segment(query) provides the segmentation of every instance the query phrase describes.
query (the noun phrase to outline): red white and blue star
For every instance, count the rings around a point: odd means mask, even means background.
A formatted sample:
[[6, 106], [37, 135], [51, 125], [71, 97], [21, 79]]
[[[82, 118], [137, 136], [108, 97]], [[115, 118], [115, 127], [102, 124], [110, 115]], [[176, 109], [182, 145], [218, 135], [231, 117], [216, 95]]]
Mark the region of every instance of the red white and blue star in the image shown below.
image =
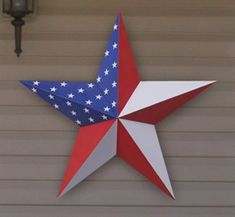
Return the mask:
[[49, 81], [21, 81], [24, 85], [70, 119], [80, 127], [71, 156], [58, 196], [63, 195], [116, 155], [121, 158], [156, 185], [164, 192], [174, 199], [174, 195], [161, 150], [156, 131], [154, 126], [179, 107], [214, 83], [214, 81], [140, 81], [139, 75], [137, 69], [121, 16], [118, 16], [114, 25], [113, 30], [106, 49], [104, 55], [96, 80], [91, 82]]

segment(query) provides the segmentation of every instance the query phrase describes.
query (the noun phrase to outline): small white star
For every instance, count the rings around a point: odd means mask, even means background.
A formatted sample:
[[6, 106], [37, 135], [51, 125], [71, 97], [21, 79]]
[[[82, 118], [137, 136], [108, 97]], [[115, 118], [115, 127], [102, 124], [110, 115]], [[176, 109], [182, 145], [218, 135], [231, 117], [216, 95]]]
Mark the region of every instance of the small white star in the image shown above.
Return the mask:
[[61, 85], [63, 87], [64, 87], [68, 84], [66, 82], [62, 82]]
[[102, 115], [102, 119], [105, 120], [107, 120], [108, 119], [106, 115]]
[[68, 101], [66, 102], [67, 106], [72, 106], [72, 103]]
[[91, 100], [87, 100], [86, 103], [87, 105], [91, 105], [92, 103], [92, 101]]
[[56, 87], [52, 87], [51, 89], [50, 87], [51, 92], [54, 92], [58, 89]]
[[95, 120], [91, 117], [90, 116], [89, 120], [92, 124], [94, 121]]
[[84, 112], [87, 113], [89, 113], [90, 110], [86, 108], [84, 108]]
[[109, 112], [110, 110], [110, 108], [108, 107], [104, 107], [104, 111]]
[[98, 84], [99, 83], [101, 82], [101, 77], [100, 76], [98, 77], [97, 78], [96, 80]]
[[35, 93], [37, 93], [37, 89], [33, 88], [32, 87], [32, 91]]
[[89, 88], [93, 88], [94, 86], [94, 84], [90, 83], [88, 85]]
[[105, 52], [105, 56], [109, 56], [109, 51], [107, 49]]
[[78, 93], [84, 93], [84, 89], [83, 88], [79, 88], [81, 89], [78, 89]]
[[54, 99], [54, 96], [50, 94], [48, 97], [51, 99]]
[[104, 72], [104, 73], [106, 77], [109, 73], [109, 70], [107, 68]]
[[112, 84], [112, 86], [113, 88], [117, 86], [117, 82], [115, 80]]
[[97, 95], [96, 98], [97, 100], [101, 100], [102, 96], [101, 95]]
[[114, 100], [111, 104], [112, 104], [112, 107], [116, 107], [116, 103], [117, 104]]
[[117, 67], [117, 63], [115, 62], [113, 62], [112, 67], [115, 68]]
[[116, 42], [114, 43], [113, 44], [112, 46], [114, 50], [115, 49], [117, 48], [117, 43]]
[[73, 98], [74, 96], [74, 94], [70, 93], [69, 95], [68, 93], [68, 98]]
[[54, 104], [54, 108], [57, 109], [59, 109], [59, 106], [56, 104]]
[[109, 91], [110, 90], [106, 88], [104, 91], [104, 95], [108, 95]]
[[34, 80], [33, 85], [37, 86], [41, 83], [39, 81], [35, 81]]
[[76, 123], [79, 125], [81, 125], [81, 121], [80, 120], [76, 120]]
[[71, 113], [74, 117], [75, 116], [78, 114], [76, 112], [72, 110]]
[[118, 25], [116, 23], [113, 28], [113, 30], [117, 30], [118, 29]]

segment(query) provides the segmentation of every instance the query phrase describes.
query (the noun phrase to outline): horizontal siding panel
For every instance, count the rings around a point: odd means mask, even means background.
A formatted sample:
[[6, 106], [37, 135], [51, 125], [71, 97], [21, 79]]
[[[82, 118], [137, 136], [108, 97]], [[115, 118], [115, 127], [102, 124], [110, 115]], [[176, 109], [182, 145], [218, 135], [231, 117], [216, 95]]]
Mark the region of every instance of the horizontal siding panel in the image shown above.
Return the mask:
[[65, 14], [69, 15], [73, 14], [94, 15], [98, 14], [100, 15], [107, 14], [112, 15], [117, 13], [117, 11], [121, 11], [123, 14], [134, 15], [154, 15], [158, 14], [171, 15], [180, 15], [184, 14], [191, 15], [218, 15], [233, 15], [235, 10], [235, 6], [233, 0], [223, 0], [225, 1], [214, 0], [213, 4], [209, 1], [199, 1], [175, 0], [174, 2], [167, 0], [150, 0], [147, 5], [143, 0], [132, 0], [132, 4], [126, 4], [126, 1], [124, 0], [115, 1], [111, 2], [107, 0], [102, 0], [98, 2], [94, 0], [90, 1], [78, 2], [73, 0], [69, 0], [67, 4], [64, 4], [63, 0], [56, 0], [54, 5], [50, 4], [45, 0], [41, 0], [39, 3], [39, 14]]
[[[190, 158], [192, 157], [184, 158], [172, 158], [166, 157], [165, 159], [171, 180], [178, 181], [200, 181], [223, 182], [221, 181], [230, 182], [235, 182], [235, 173], [231, 172], [234, 168], [235, 158]], [[64, 171], [68, 162], [69, 158], [67, 157], [24, 157], [26, 156], [18, 157], [6, 157], [0, 156], [0, 180], [62, 180]], [[118, 181], [116, 180], [135, 181], [146, 180], [145, 178], [128, 166], [124, 162], [117, 158], [114, 158], [108, 163], [93, 174], [87, 179], [94, 181]]]
[[[23, 131], [19, 132], [15, 131], [0, 131], [0, 156], [8, 156], [12, 155], [17, 156], [23, 155], [24, 156], [69, 156], [74, 144], [76, 132], [55, 132], [37, 131], [33, 132], [29, 131]], [[206, 132], [200, 133], [195, 133], [165, 132], [160, 132], [158, 134], [163, 152], [165, 156], [172, 157], [172, 156], [183, 157], [187, 156], [194, 157], [235, 157], [235, 147], [234, 143], [235, 139], [235, 133], [210, 133]]]
[[[222, 33], [206, 32], [207, 33], [201, 32], [161, 32], [156, 30], [143, 32], [137, 31], [132, 31], [128, 30], [128, 34], [131, 41], [202, 41], [229, 42], [234, 42], [235, 32], [220, 32]], [[62, 32], [59, 34], [55, 32], [23, 32], [23, 37], [24, 41], [35, 41], [35, 43], [38, 41], [106, 41], [111, 30], [111, 26], [105, 31], [101, 31], [93, 32], [89, 31], [79, 32], [73, 32], [73, 29], [70, 33]], [[13, 41], [14, 37], [12, 33], [12, 29], [8, 29], [10, 30], [0, 35], [0, 40], [9, 40]]]
[[15, 205], [19, 204], [36, 205], [38, 204], [43, 205], [100, 205], [137, 206], [142, 206], [146, 205], [151, 206], [191, 206], [189, 207], [198, 206], [235, 206], [235, 201], [233, 200], [235, 192], [235, 183], [210, 183], [188, 182], [177, 182], [173, 183], [177, 200], [172, 200], [164, 194], [155, 186], [148, 182], [143, 181], [139, 182], [127, 182], [119, 181], [115, 182], [105, 181], [100, 182], [88, 181], [81, 183], [79, 187], [78, 187], [59, 200], [55, 198], [59, 187], [59, 182], [55, 181], [0, 181], [0, 204], [11, 204]]
[[[34, 58], [31, 63], [22, 64], [0, 65], [0, 81], [27, 80], [70, 80], [74, 81], [83, 80], [83, 81], [95, 79], [96, 73], [98, 70], [99, 66], [91, 62], [87, 62], [87, 65], [77, 64], [75, 60], [69, 66], [65, 63], [65, 59], [61, 59], [58, 61], [62, 61], [64, 65], [52, 65], [54, 61], [49, 58], [47, 63], [43, 63], [42, 66], [35, 62], [37, 58]], [[138, 59], [138, 67], [140, 76], [144, 80], [216, 80], [220, 82], [235, 82], [235, 66], [223, 66], [207, 65], [201, 66], [198, 62], [191, 66], [187, 66], [186, 60], [178, 65], [175, 60], [169, 58], [168, 63], [164, 61], [157, 60], [157, 57], [155, 63], [149, 64], [142, 60]], [[0, 88], [3, 88], [7, 87], [8, 83], [5, 84], [1, 82]], [[96, 58], [97, 62], [99, 62], [100, 58]], [[13, 88], [16, 85], [12, 84]], [[25, 59], [23, 56], [21, 58]]]
[[[215, 131], [228, 132], [226, 131], [235, 132], [235, 124], [234, 120], [235, 114], [235, 108], [182, 108], [176, 112], [158, 125], [158, 130], [163, 131], [206, 131], [211, 132]], [[52, 130], [73, 131], [77, 129], [77, 127], [74, 123], [64, 116], [57, 111], [50, 107], [27, 107], [19, 106], [21, 107], [14, 106], [12, 107], [4, 106], [0, 108], [0, 130], [21, 130], [33, 130], [31, 131], [40, 130]]]
[[[198, 66], [209, 67], [217, 67], [218, 70], [221, 67], [228, 67], [228, 69], [235, 66], [235, 58], [231, 57], [181, 57], [177, 56], [159, 57], [136, 57], [137, 65], [159, 66], [170, 67], [189, 66], [194, 67]], [[0, 60], [0, 64], [5, 66], [10, 65], [22, 66], [43, 65], [50, 66], [54, 65], [61, 66], [68, 66], [75, 65], [84, 66], [90, 65], [88, 66], [96, 65], [100, 64], [101, 57], [77, 57], [69, 56], [71, 57], [61, 56], [46, 56], [44, 55], [40, 56], [36, 56], [22, 55], [20, 59], [16, 57], [12, 52], [11, 55], [5, 56], [1, 56]], [[221, 77], [226, 77], [226, 74], [221, 74]], [[93, 76], [95, 76], [95, 72], [93, 72]], [[219, 70], [222, 71], [224, 70]], [[202, 78], [197, 78], [200, 79]], [[8, 80], [10, 79], [5, 79]]]
[[235, 214], [235, 208], [211, 207], [148, 207], [118, 207], [110, 206], [112, 207], [104, 206], [99, 207], [95, 206], [0, 206], [1, 213], [5, 217], [35, 217], [35, 213], [37, 213], [37, 217], [64, 217], [69, 215], [71, 217], [77, 217], [78, 215], [84, 217], [121, 217], [141, 217], [145, 216], [152, 217], [160, 216], [165, 217], [173, 217], [177, 216], [184, 217], [212, 217], [233, 217]]
[[[200, 97], [196, 98], [190, 102], [186, 104], [186, 106], [193, 107], [235, 107], [235, 82], [233, 83], [219, 83], [215, 84], [207, 90], [200, 95]], [[38, 106], [36, 105], [45, 106], [49, 104], [37, 97], [33, 94], [27, 89], [22, 86], [19, 82], [15, 81], [16, 82], [0, 82], [0, 105], [5, 105], [10, 106], [8, 105], [27, 106], [25, 105], [34, 106]]]
[[[174, 56], [185, 57], [189, 56], [194, 57], [235, 57], [235, 42], [220, 42], [210, 41], [206, 42], [200, 41], [139, 41], [134, 41], [130, 44], [132, 44], [133, 51], [135, 56], [145, 56], [149, 57], [153, 56]], [[101, 56], [105, 50], [106, 44], [106, 40], [102, 41], [76, 41], [78, 40], [70, 41], [56, 41], [24, 41], [24, 55], [37, 56], [67, 56], [88, 57]], [[12, 43], [12, 40], [0, 40], [0, 55], [11, 55], [14, 48], [14, 43]]]
[[[128, 14], [123, 14], [125, 23], [129, 32], [137, 32], [141, 33], [150, 31], [165, 32], [173, 32], [208, 33], [232, 33], [234, 28], [235, 22], [235, 16], [188, 16], [156, 16], [156, 14], [153, 16], [128, 16]], [[58, 16], [47, 15], [37, 16], [33, 19], [29, 19], [26, 24], [24, 28], [24, 33], [58, 33], [56, 34], [65, 33], [79, 33], [90, 32], [91, 34], [95, 32], [106, 32], [107, 36], [114, 22], [115, 17], [117, 13], [116, 12], [109, 16], [104, 16], [103, 14], [100, 16], [83, 16], [78, 14], [69, 16], [57, 15]], [[0, 32], [3, 34], [8, 34], [12, 31], [12, 27], [9, 24], [9, 19], [0, 19]], [[143, 5], [147, 5], [145, 1]]]

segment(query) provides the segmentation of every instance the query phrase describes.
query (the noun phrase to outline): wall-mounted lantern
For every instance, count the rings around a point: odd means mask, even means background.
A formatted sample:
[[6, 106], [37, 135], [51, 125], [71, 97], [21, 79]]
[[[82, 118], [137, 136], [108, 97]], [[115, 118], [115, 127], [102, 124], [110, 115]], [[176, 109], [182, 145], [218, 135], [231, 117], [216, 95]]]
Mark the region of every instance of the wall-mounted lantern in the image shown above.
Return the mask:
[[21, 46], [21, 31], [22, 27], [24, 24], [25, 23], [23, 19], [24, 17], [33, 13], [34, 11], [34, 0], [2, 0], [2, 9], [4, 14], [7, 14], [13, 17], [14, 18], [12, 22], [11, 21], [12, 24], [15, 28], [15, 52], [17, 55], [19, 57], [22, 51]]

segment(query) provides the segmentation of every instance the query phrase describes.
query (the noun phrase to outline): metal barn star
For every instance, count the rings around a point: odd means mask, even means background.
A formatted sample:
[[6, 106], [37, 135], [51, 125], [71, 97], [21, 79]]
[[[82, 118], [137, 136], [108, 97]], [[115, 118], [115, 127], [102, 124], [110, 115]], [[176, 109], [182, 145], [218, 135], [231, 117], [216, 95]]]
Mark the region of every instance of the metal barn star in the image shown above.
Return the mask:
[[156, 185], [164, 192], [174, 199], [174, 195], [161, 150], [157, 135], [155, 129], [155, 125], [190, 99], [204, 90], [211, 85], [215, 81], [140, 81], [137, 69], [121, 16], [118, 16], [115, 23], [106, 51], [95, 81], [89, 83], [85, 82], [55, 81], [21, 81], [24, 85], [42, 98], [77, 124], [81, 126], [79, 130], [71, 156], [58, 196], [63, 195], [116, 155], [121, 158]]

